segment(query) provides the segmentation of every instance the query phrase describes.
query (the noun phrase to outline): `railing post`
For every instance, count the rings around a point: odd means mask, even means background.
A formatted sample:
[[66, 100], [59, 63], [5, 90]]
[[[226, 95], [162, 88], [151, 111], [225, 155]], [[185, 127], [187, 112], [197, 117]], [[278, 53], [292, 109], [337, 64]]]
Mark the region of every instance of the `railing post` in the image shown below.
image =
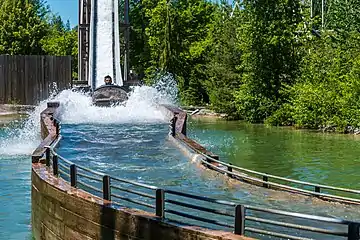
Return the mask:
[[70, 178], [71, 186], [73, 187], [77, 187], [77, 168], [75, 164], [71, 164], [70, 167]]
[[238, 235], [244, 235], [245, 233], [245, 211], [246, 211], [244, 206], [242, 205], [236, 205], [235, 210], [235, 220], [234, 233]]
[[350, 223], [348, 226], [348, 240], [358, 240], [360, 239], [360, 235], [359, 230], [360, 225], [356, 223]]
[[315, 192], [320, 193], [320, 187], [319, 186], [315, 186]]
[[56, 135], [59, 135], [60, 131], [60, 126], [59, 122], [56, 122], [55, 127], [56, 125]]
[[163, 218], [164, 218], [165, 213], [164, 212], [165, 201], [164, 190], [162, 189], [157, 189], [156, 192], [156, 216]]
[[[233, 168], [231, 166], [227, 166], [227, 170], [228, 172], [232, 172]], [[225, 174], [229, 177], [230, 177], [234, 176], [230, 173]], [[231, 165], [230, 162], [229, 165]]]
[[53, 161], [53, 175], [56, 176], [58, 175], [58, 157], [55, 153], [53, 156], [52, 163]]
[[110, 201], [111, 201], [110, 183], [110, 176], [106, 175], [104, 176], [103, 177], [103, 199]]
[[46, 148], [45, 157], [46, 155], [45, 163], [48, 168], [50, 165], [50, 147], [48, 147]]
[[[263, 176], [263, 181], [268, 182], [268, 176]], [[267, 183], [263, 183], [263, 187], [268, 188], [269, 188], [269, 185]]]
[[171, 136], [175, 137], [176, 133], [176, 124], [177, 118], [175, 115], [170, 121], [171, 132]]

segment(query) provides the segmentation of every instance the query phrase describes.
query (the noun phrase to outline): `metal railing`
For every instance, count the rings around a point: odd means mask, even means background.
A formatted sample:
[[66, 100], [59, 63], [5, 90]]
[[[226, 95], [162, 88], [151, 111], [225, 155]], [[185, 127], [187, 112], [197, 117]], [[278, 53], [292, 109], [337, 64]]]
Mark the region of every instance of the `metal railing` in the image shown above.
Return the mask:
[[[331, 190], [337, 192], [360, 195], [360, 191], [358, 190], [349, 189], [318, 184], [302, 181], [290, 179], [273, 175], [255, 171], [240, 167], [227, 163], [223, 162], [197, 151], [201, 155], [205, 158], [200, 161], [209, 168], [211, 168], [228, 176], [234, 178], [236, 177], [241, 179], [250, 181], [262, 186], [262, 187], [269, 188], [273, 187], [276, 188], [290, 191], [294, 191], [302, 194], [325, 198], [325, 199], [351, 203], [355, 203], [360, 204], [360, 199], [347, 197], [326, 193], [321, 193], [321, 190]], [[299, 187], [295, 187], [272, 181], [270, 179], [278, 180], [282, 181], [288, 184], [292, 183], [304, 186], [312, 187], [312, 190], [307, 190]], [[252, 174], [261, 177], [259, 178], [255, 177], [243, 174]], [[233, 170], [237, 170], [239, 172], [234, 172]]]
[[[360, 190], [349, 189], [345, 188], [335, 187], [321, 184], [317, 184], [303, 181], [295, 180], [283, 177], [273, 175], [252, 170], [236, 166], [230, 163], [220, 161], [204, 153], [184, 140], [186, 139], [191, 140], [181, 133], [177, 133], [175, 128], [177, 117], [173, 117], [170, 121], [169, 129], [170, 135], [176, 138], [197, 153], [203, 156], [201, 163], [208, 168], [224, 174], [230, 177], [248, 181], [266, 188], [275, 188], [299, 193], [324, 198], [328, 200], [332, 200], [350, 203], [360, 204], [360, 198], [352, 198], [328, 193], [320, 191], [325, 190], [332, 191], [336, 193], [344, 193], [354, 195], [360, 197]], [[282, 183], [271, 181], [271, 179], [281, 181]], [[298, 187], [288, 185], [297, 183]], [[307, 187], [311, 187], [311, 190], [303, 189]], [[254, 177], [247, 174], [255, 175]], [[178, 135], [182, 135], [182, 137], [178, 137]], [[237, 170], [237, 172], [233, 172], [233, 170]], [[302, 186], [302, 189], [298, 186]]]
[[359, 229], [360, 223], [340, 219], [323, 217], [251, 206], [196, 195], [173, 190], [160, 188], [137, 182], [108, 175], [76, 164], [57, 154], [54, 149], [60, 140], [60, 138], [50, 146], [46, 146], [45, 157], [45, 163], [54, 176], [61, 177], [69, 182], [72, 187], [79, 188], [111, 202], [111, 206], [117, 205], [121, 207], [129, 206], [141, 209], [144, 208], [148, 211], [153, 211], [155, 215], [161, 219], [184, 225], [194, 225], [209, 228], [231, 231], [239, 235], [257, 234], [289, 239], [314, 239], [314, 236], [323, 239], [333, 239], [336, 235], [351, 240], [360, 240]]

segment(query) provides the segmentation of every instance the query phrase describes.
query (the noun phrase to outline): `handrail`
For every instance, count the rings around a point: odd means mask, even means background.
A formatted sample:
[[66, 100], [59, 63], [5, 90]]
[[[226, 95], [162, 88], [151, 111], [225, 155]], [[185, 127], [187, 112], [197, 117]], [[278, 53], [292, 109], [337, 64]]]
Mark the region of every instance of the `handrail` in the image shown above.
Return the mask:
[[214, 199], [206, 197], [194, 195], [182, 192], [171, 190], [165, 190], [166, 193], [168, 193], [184, 197], [192, 198], [198, 200], [200, 200], [213, 203], [221, 204], [223, 205], [235, 207], [236, 205], [235, 203], [227, 201]]
[[140, 183], [135, 182], [130, 180], [118, 178], [119, 177], [112, 177], [111, 175], [111, 179], [121, 182], [127, 183], [137, 186], [153, 190], [159, 189], [157, 187], [153, 186]]
[[[260, 183], [263, 183], [263, 187], [267, 187], [272, 186], [283, 188], [286, 190], [295, 190], [301, 193], [309, 194], [314, 195], [318, 197], [322, 197], [331, 198], [329, 200], [345, 201], [347, 203], [360, 203], [360, 199], [343, 197], [336, 194], [324, 194], [320, 193], [321, 189], [331, 190], [341, 192], [353, 194], [360, 194], [360, 190], [349, 189], [345, 188], [330, 186], [322, 184], [311, 183], [309, 182], [291, 179], [270, 174], [260, 172], [248, 169], [233, 165], [229, 163], [223, 162], [218, 159], [214, 158], [212, 153], [208, 151], [202, 146], [193, 140], [187, 137], [185, 132], [180, 131], [176, 128], [178, 117], [183, 118], [187, 116], [179, 114], [184, 111], [175, 107], [165, 105], [165, 109], [166, 108], [174, 114], [173, 118], [170, 121], [170, 128], [171, 136], [179, 140], [194, 151], [199, 154], [203, 157], [208, 161], [214, 162], [225, 166], [232, 172], [233, 169], [240, 171], [240, 173], [249, 173], [257, 175], [262, 177], [262, 180], [253, 178], [246, 176], [241, 176], [224, 171], [226, 170], [222, 170], [216, 169], [220, 172], [226, 173], [227, 175], [231, 177], [235, 175], [242, 178]], [[310, 191], [300, 188], [296, 187], [292, 187], [285, 185], [269, 181], [269, 178], [275, 179], [289, 183], [300, 184], [306, 186], [310, 186], [314, 187], [314, 191]], [[186, 122], [180, 121], [182, 125], [186, 125]], [[211, 165], [203, 162], [205, 164], [209, 167], [209, 165], [212, 167], [215, 165]]]
[[[332, 198], [339, 200], [352, 201], [360, 204], [360, 199], [344, 197], [332, 194], [328, 194], [320, 193], [320, 189], [324, 189], [337, 191], [355, 194], [360, 194], [360, 190], [349, 189], [325, 185], [296, 180], [286, 178], [256, 171], [240, 167], [224, 162], [223, 162], [208, 155], [203, 153], [197, 149], [189, 145], [188, 146], [197, 153], [204, 157], [207, 161], [202, 160], [203, 163], [212, 167], [213, 168], [217, 168], [218, 172], [223, 172], [230, 176], [233, 175], [240, 177], [244, 179], [255, 181], [259, 183], [263, 183], [263, 185], [279, 187], [284, 188], [288, 190], [295, 190], [300, 192], [309, 194], [317, 196], [321, 196], [325, 197]], [[295, 183], [315, 187], [315, 191], [311, 191], [296, 187], [291, 187], [287, 185], [281, 184], [275, 182], [269, 181], [269, 178], [280, 180], [291, 183]], [[244, 172], [255, 174], [263, 177], [263, 180], [254, 178], [249, 176], [241, 175], [231, 171], [234, 169]], [[222, 165], [227, 167], [232, 170], [229, 171], [219, 168], [210, 162], [214, 162]], [[180, 138], [181, 141], [186, 144], [184, 140]]]
[[[74, 187], [78, 188], [78, 184], [81, 186], [99, 193], [103, 193], [104, 199], [111, 201], [115, 204], [120, 204], [110, 198], [113, 198], [155, 210], [156, 216], [165, 219], [173, 220], [179, 222], [178, 218], [165, 217], [165, 213], [171, 214], [196, 221], [220, 227], [229, 228], [233, 229], [234, 233], [240, 235], [245, 235], [246, 232], [252, 232], [272, 236], [285, 237], [291, 239], [308, 239], [308, 238], [256, 228], [249, 226], [247, 221], [267, 224], [288, 229], [294, 229], [302, 231], [335, 236], [344, 236], [351, 240], [358, 240], [360, 236], [359, 232], [360, 222], [348, 221], [348, 220], [318, 216], [293, 212], [265, 208], [246, 205], [240, 205], [234, 202], [226, 201], [182, 192], [169, 189], [161, 189], [155, 186], [148, 185], [130, 180], [109, 176], [104, 173], [98, 172], [76, 164], [59, 155], [55, 150], [53, 146], [47, 146], [52, 156], [67, 163], [71, 167], [78, 169], [85, 169], [92, 173], [96, 173], [99, 178], [93, 177], [89, 178], [103, 183], [103, 190], [91, 185], [94, 182], [87, 183], [83, 181], [77, 180], [76, 175], [88, 177], [86, 174], [80, 174], [75, 171], [70, 169], [70, 181]], [[252, 214], [247, 213], [247, 210], [266, 213], [272, 216], [281, 215], [296, 218], [316, 221], [322, 223], [338, 224], [348, 226], [348, 231], [331, 230], [311, 225], [302, 225], [289, 222], [280, 222], [273, 219], [263, 217], [256, 217]], [[127, 189], [106, 181], [107, 178], [122, 183], [126, 183], [133, 186], [153, 191], [156, 190], [154, 195], [136, 190]], [[155, 205], [150, 204], [139, 199], [135, 199], [114, 193], [109, 192], [110, 187], [115, 190], [123, 191], [145, 198], [155, 200]], [[227, 210], [212, 209], [210, 205], [205, 207], [194, 205], [197, 203], [189, 203], [192, 201], [204, 201], [211, 204], [224, 205], [232, 208], [233, 214]], [[169, 209], [167, 203], [184, 208], [193, 209], [187, 213], [176, 209]], [[210, 218], [194, 215], [194, 210], [211, 214], [216, 215]], [[169, 198], [168, 195], [178, 196], [189, 200], [184, 200]], [[233, 224], [231, 224], [225, 219], [219, 219], [221, 215], [226, 218], [233, 218]], [[56, 159], [55, 164], [60, 165]], [[107, 197], [105, 191], [109, 191]], [[45, 162], [51, 162], [49, 159]], [[74, 183], [72, 179], [76, 179]], [[233, 174], [235, 172], [228, 172]], [[51, 157], [50, 155], [45, 157]]]
[[280, 215], [295, 217], [310, 220], [317, 220], [328, 223], [341, 224], [349, 224], [354, 222], [346, 220], [342, 219], [332, 218], [327, 217], [317, 216], [306, 214], [301, 213], [291, 212], [280, 210], [271, 209], [259, 207], [250, 206], [246, 205], [246, 209], [258, 211]]
[[204, 160], [201, 160], [202, 163], [209, 166], [214, 169], [218, 171], [229, 175], [230, 176], [236, 176], [243, 179], [249, 180], [260, 183], [266, 184], [270, 186], [273, 186], [286, 189], [287, 190], [291, 190], [303, 193], [304, 194], [310, 195], [314, 195], [319, 197], [323, 197], [330, 198], [333, 200], [342, 200], [348, 202], [356, 203], [360, 203], [360, 199], [357, 199], [344, 197], [328, 194], [318, 192], [314, 192], [294, 187], [290, 187], [286, 185], [281, 184], [269, 181], [266, 181], [252, 177], [247, 176], [238, 174], [235, 172], [230, 171], [222, 169], [215, 165]]

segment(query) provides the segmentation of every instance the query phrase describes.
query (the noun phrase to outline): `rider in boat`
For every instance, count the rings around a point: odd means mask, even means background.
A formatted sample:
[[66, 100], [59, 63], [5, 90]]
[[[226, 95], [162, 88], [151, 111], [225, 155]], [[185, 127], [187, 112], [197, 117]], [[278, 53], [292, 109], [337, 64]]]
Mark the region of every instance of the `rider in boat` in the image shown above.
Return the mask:
[[112, 78], [108, 75], [104, 77], [105, 86], [106, 85], [113, 85], [112, 80]]

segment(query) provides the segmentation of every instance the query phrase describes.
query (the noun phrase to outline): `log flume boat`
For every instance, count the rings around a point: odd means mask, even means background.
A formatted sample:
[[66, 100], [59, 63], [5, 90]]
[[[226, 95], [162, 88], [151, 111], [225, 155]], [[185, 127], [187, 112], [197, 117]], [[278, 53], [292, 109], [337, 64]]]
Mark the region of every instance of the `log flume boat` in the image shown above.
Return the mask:
[[94, 105], [104, 107], [109, 107], [121, 105], [125, 105], [127, 100], [128, 100], [128, 97], [130, 90], [128, 87], [116, 85], [102, 85], [95, 89], [92, 94], [92, 101]]

